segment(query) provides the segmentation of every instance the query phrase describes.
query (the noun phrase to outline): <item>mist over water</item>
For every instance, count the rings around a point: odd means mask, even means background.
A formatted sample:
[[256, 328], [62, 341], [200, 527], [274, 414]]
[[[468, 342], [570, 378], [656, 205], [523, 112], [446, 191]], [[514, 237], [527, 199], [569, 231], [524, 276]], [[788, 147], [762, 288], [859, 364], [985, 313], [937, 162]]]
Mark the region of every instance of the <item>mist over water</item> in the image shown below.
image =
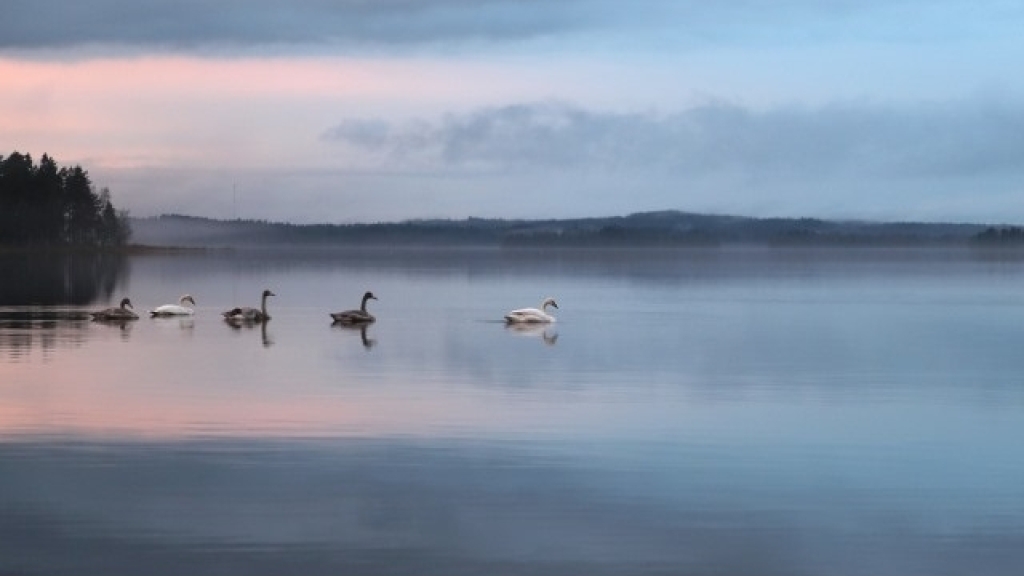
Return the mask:
[[[209, 574], [582, 574], [1013, 574], [1024, 562], [1024, 464], [1018, 444], [1024, 430], [1024, 359], [1019, 352], [1024, 323], [1024, 258], [966, 250], [782, 250], [739, 248], [653, 251], [367, 250], [235, 250], [132, 257], [113, 273], [74, 282], [86, 297], [24, 300], [37, 289], [5, 289], [0, 308], [0, 573]], [[548, 295], [559, 301], [555, 325], [526, 331], [506, 329], [501, 314], [512, 308], [537, 305]], [[355, 307], [368, 288], [380, 298], [369, 305], [379, 321], [363, 330], [332, 326], [327, 313]], [[264, 287], [275, 291], [264, 326], [229, 326], [218, 312], [239, 305], [257, 306]], [[123, 325], [90, 322], [86, 312], [115, 302], [129, 295], [143, 319]], [[149, 319], [144, 311], [186, 293], [198, 302], [194, 318]], [[21, 260], [18, 278], [44, 278]]]

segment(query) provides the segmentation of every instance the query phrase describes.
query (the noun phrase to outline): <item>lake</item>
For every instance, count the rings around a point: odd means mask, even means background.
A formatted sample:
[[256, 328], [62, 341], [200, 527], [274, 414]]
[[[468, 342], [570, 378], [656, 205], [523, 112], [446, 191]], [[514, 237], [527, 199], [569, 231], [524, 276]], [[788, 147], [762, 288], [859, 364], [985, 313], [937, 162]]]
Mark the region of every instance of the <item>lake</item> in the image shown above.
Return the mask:
[[[83, 257], [0, 257], [0, 574], [590, 574], [1004, 575], [1021, 573], [1024, 554], [1024, 257], [957, 250], [710, 248], [666, 251], [354, 250], [246, 250], [144, 255], [99, 262]], [[508, 329], [501, 318], [508, 309], [538, 305], [546, 295], [558, 299], [557, 323], [529, 331]], [[232, 327], [218, 313], [238, 305], [258, 306], [262, 289], [274, 290], [267, 325]], [[365, 289], [378, 321], [364, 330], [333, 326], [327, 313], [357, 307]], [[85, 312], [113, 305], [129, 296], [142, 318], [122, 326], [93, 322]], [[150, 319], [144, 312], [188, 292], [198, 303], [192, 319]]]

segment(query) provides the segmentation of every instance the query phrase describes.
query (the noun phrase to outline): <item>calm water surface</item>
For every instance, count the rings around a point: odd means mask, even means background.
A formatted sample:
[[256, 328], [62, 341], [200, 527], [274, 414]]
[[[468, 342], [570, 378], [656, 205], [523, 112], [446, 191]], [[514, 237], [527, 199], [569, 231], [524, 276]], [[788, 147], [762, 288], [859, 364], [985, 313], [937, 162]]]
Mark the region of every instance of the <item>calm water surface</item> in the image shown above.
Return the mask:
[[[7, 258], [0, 304], [0, 574], [776, 574], [863, 575], [1019, 574], [1024, 559], [1024, 260], [964, 252], [904, 251], [815, 252], [731, 249], [689, 252], [533, 253], [498, 251], [222, 252], [140, 257], [102, 265]], [[499, 321], [507, 308], [536, 305], [549, 294], [560, 302], [557, 325], [534, 331], [510, 331]], [[219, 319], [221, 309], [256, 304], [264, 287], [276, 292], [267, 326], [231, 327]], [[365, 331], [332, 326], [327, 312], [355, 307], [366, 288], [380, 297], [369, 305], [379, 320]], [[91, 322], [85, 313], [115, 303], [128, 295], [144, 318], [124, 326]], [[192, 319], [149, 319], [144, 311], [187, 292], [198, 300]]]

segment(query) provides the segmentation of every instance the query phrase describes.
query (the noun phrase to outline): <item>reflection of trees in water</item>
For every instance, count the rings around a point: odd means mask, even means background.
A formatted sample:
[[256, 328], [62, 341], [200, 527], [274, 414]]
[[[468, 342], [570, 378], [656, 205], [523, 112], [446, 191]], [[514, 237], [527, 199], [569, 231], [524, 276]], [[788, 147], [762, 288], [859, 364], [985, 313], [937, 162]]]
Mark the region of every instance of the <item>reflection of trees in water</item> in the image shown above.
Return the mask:
[[45, 352], [55, 349], [59, 344], [70, 345], [79, 345], [87, 339], [84, 330], [89, 324], [88, 316], [80, 311], [39, 308], [30, 308], [10, 309], [0, 308], [0, 349], [6, 357], [14, 359], [25, 357], [34, 348], [40, 348]]
[[15, 359], [25, 356], [34, 348], [40, 348], [45, 352], [53, 349], [60, 344], [78, 344], [85, 340], [83, 329], [89, 325], [88, 314], [80, 310], [56, 308], [60, 306], [83, 306], [101, 299], [109, 299], [128, 272], [128, 261], [123, 255], [111, 253], [44, 253], [28, 251], [0, 254], [0, 306], [10, 308], [0, 308], [0, 349], [4, 356]]
[[0, 255], [0, 277], [6, 280], [0, 284], [0, 305], [13, 306], [39, 305], [43, 306], [66, 305], [84, 305], [100, 299], [109, 299], [114, 291], [128, 272], [127, 258], [122, 254], [102, 252], [49, 254], [33, 252], [18, 252]]

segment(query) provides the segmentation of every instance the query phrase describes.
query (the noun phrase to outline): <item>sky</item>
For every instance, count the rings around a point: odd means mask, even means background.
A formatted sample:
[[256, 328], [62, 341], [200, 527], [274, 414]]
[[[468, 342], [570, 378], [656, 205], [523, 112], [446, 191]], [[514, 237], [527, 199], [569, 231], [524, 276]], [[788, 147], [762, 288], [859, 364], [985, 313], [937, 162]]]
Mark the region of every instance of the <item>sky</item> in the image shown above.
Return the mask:
[[85, 168], [98, 188], [109, 188], [115, 205], [140, 218], [167, 213], [308, 223], [340, 223], [471, 217], [550, 218], [606, 216], [665, 209], [765, 217], [1024, 223], [1024, 46], [1024, 4], [1014, 0], [634, 0], [16, 0], [6, 3], [0, 23], [0, 155], [22, 152]]

